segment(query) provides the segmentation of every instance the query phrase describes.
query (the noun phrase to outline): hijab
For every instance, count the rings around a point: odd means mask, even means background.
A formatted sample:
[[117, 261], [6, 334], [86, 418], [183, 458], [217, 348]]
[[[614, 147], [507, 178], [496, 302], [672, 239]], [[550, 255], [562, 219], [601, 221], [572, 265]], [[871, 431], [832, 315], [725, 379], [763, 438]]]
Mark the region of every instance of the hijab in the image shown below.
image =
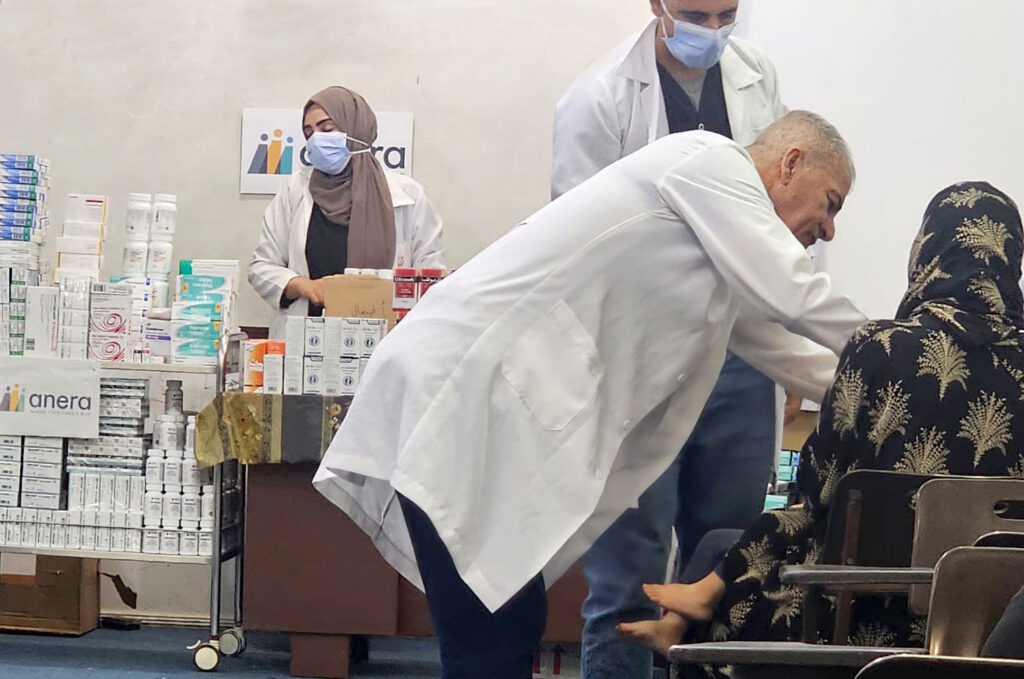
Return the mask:
[[909, 286], [897, 312], [897, 319], [904, 320], [925, 314], [961, 343], [970, 346], [1024, 346], [1019, 335], [1024, 329], [1024, 302], [1019, 285], [1024, 239], [1020, 215], [1014, 202], [1004, 193], [985, 182], [970, 182], [950, 186], [935, 196], [927, 207], [922, 226], [914, 242], [908, 267]]
[[[313, 199], [330, 221], [348, 225], [348, 267], [390, 269], [394, 264], [396, 237], [393, 203], [384, 172], [372, 153], [355, 153], [342, 173], [333, 176], [314, 169], [308, 186]], [[377, 122], [376, 115], [362, 96], [344, 87], [331, 86], [313, 95], [304, 107], [304, 115], [314, 105], [323, 108], [339, 130], [348, 134], [350, 151], [358, 151], [370, 147], [377, 138]], [[366, 147], [351, 140], [365, 142]]]

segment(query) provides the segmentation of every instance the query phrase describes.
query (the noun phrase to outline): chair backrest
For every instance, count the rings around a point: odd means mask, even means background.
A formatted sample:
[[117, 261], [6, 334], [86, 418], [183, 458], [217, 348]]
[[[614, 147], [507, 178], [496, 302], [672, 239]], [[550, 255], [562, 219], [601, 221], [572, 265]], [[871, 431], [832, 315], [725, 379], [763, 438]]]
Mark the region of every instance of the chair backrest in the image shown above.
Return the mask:
[[875, 470], [857, 470], [844, 475], [837, 484], [828, 522], [822, 560], [823, 564], [842, 564], [848, 524], [859, 524], [853, 547], [855, 557], [850, 565], [882, 567], [904, 567], [910, 565], [914, 530], [915, 514], [914, 499], [919, 487], [938, 476]]
[[856, 679], [962, 679], [967, 676], [977, 679], [1020, 679], [1024, 674], [1024, 661], [966, 658], [939, 657], [920, 655], [895, 655], [876, 660], [865, 667], [856, 675]]
[[[920, 488], [917, 499], [917, 514], [911, 561], [913, 567], [933, 567], [942, 555], [952, 548], [971, 545], [981, 536], [994, 531], [1024, 532], [1024, 520], [1002, 517], [1008, 503], [1024, 502], [1024, 480], [1018, 479], [982, 477], [948, 477], [929, 481]], [[927, 614], [931, 587], [927, 585], [918, 585], [910, 589], [910, 607], [916, 614]]]
[[949, 551], [939, 559], [935, 571], [928, 623], [926, 646], [930, 655], [978, 657], [984, 644], [1012, 598], [1024, 585], [1024, 550], [995, 548], [958, 547]]
[[1024, 549], [1024, 533], [1020, 533], [1003, 531], [994, 531], [996, 532], [987, 533], [978, 538], [972, 545], [976, 547], [990, 547], [1011, 548]]

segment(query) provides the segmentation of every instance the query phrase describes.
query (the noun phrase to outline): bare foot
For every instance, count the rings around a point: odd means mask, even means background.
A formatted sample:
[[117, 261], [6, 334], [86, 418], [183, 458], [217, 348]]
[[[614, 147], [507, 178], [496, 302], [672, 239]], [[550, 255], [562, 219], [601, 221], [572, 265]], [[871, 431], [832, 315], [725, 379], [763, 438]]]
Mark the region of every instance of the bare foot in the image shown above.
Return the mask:
[[617, 626], [618, 634], [632, 639], [639, 644], [650, 648], [667, 657], [669, 648], [680, 643], [687, 627], [687, 623], [684, 618], [670, 614], [660, 620], [649, 620], [630, 623], [622, 623]]
[[646, 595], [655, 603], [665, 609], [679, 614], [690, 620], [706, 621], [711, 618], [716, 601], [708, 595], [705, 589], [699, 584], [674, 584], [664, 585], [646, 584], [642, 586]]

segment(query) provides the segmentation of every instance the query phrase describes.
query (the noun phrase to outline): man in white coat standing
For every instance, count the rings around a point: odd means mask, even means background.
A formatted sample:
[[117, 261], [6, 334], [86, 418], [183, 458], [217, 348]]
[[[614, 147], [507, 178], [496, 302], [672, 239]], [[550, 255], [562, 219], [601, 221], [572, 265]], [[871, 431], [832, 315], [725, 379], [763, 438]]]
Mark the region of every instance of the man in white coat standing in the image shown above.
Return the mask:
[[[618, 623], [657, 617], [658, 610], [641, 590], [642, 583], [663, 581], [669, 556], [673, 524], [679, 540], [678, 565], [681, 573], [704, 533], [717, 528], [745, 528], [762, 510], [779, 437], [774, 383], [743, 360], [730, 353], [706, 409], [676, 462], [642, 496], [637, 507], [626, 512], [595, 545], [582, 561], [590, 590], [583, 607], [582, 679], [643, 679], [651, 677], [653, 653], [617, 635]], [[552, 196], [557, 197], [615, 161], [667, 134], [702, 129], [728, 136], [744, 147], [784, 113], [774, 66], [758, 47], [732, 36], [740, 0], [649, 0], [654, 17], [646, 27], [581, 74], [558, 104], [555, 121]]]
[[728, 347], [800, 395], [821, 398], [831, 379], [840, 349], [864, 318], [848, 299], [833, 292], [827, 275], [817, 274], [802, 246], [834, 236], [834, 218], [850, 188], [854, 172], [845, 143], [833, 127], [814, 113], [797, 112], [774, 124], [749, 151], [722, 136], [701, 131], [669, 136], [621, 160], [527, 219], [435, 287], [376, 349], [349, 410], [314, 479], [315, 486], [372, 537], [384, 557], [408, 579], [425, 587], [446, 679], [523, 679], [531, 676], [531, 658], [545, 624], [545, 583], [554, 583], [677, 457], [713, 389]]

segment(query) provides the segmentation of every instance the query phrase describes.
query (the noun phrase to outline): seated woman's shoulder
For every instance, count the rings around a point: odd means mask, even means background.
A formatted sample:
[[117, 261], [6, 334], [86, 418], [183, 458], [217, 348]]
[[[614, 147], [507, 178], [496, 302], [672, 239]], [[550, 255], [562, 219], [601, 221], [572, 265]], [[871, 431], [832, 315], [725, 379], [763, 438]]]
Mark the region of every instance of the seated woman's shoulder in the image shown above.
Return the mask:
[[894, 346], [903, 341], [912, 342], [919, 342], [920, 335], [928, 333], [918, 320], [897, 320], [883, 319], [869, 321], [858, 327], [847, 344], [846, 353], [854, 352], [859, 353], [864, 350], [873, 347], [883, 350], [886, 355], [891, 355]]

